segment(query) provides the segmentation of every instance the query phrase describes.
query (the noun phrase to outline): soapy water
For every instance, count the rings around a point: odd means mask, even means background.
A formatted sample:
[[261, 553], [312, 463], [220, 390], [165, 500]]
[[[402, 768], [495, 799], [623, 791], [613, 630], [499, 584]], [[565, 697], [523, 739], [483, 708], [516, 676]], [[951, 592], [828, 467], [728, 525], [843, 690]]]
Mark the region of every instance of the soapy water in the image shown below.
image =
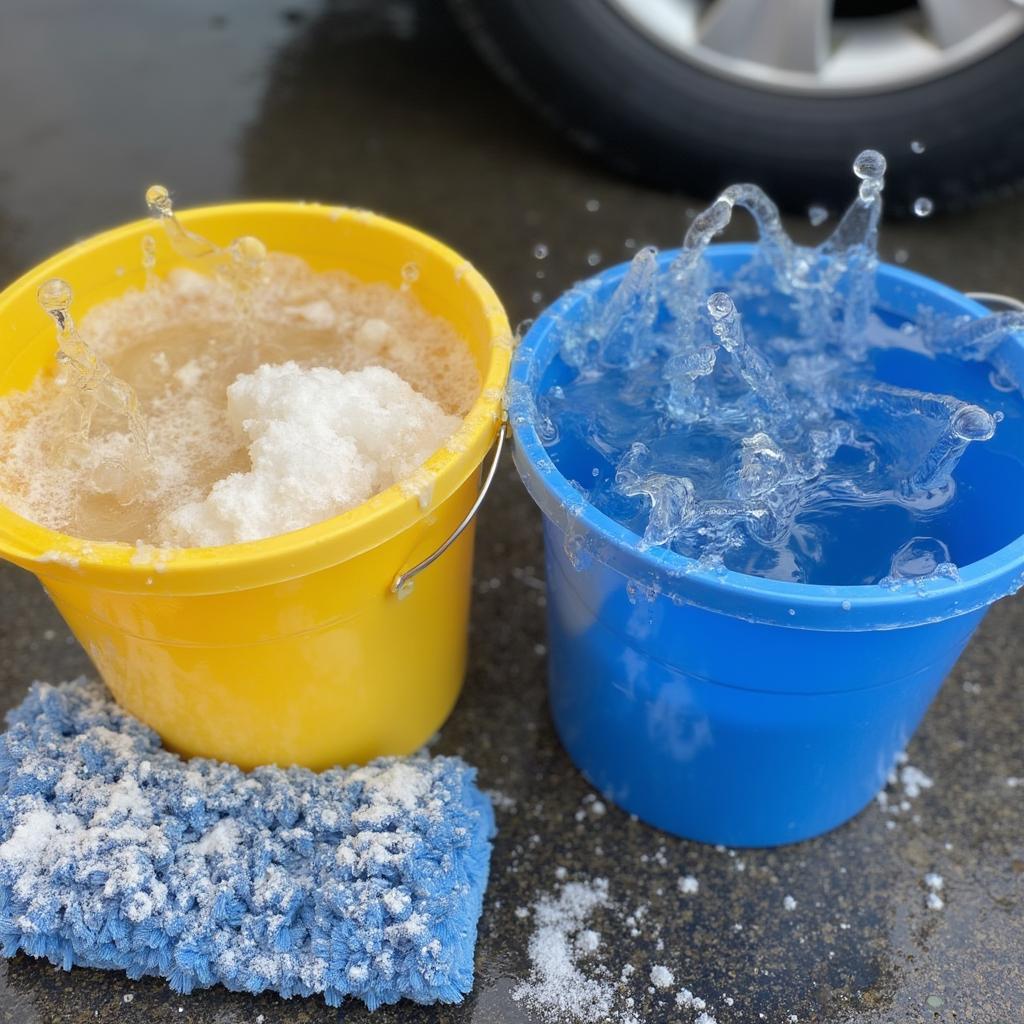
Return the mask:
[[[147, 285], [95, 306], [76, 325], [71, 315], [72, 293], [68, 283], [54, 279], [41, 286], [38, 299], [57, 326], [58, 374], [41, 376], [29, 390], [0, 396], [0, 501], [30, 520], [90, 540], [189, 546], [237, 542], [293, 530], [348, 509], [394, 483], [402, 482], [455, 431], [479, 392], [479, 376], [469, 349], [449, 324], [428, 314], [407, 290], [360, 282], [340, 272], [314, 272], [299, 257], [268, 252], [257, 239], [243, 238], [221, 248], [178, 223], [165, 188], [153, 186], [146, 198], [174, 248], [188, 264], [157, 275], [154, 240], [146, 235], [140, 252]], [[408, 286], [417, 268], [405, 267], [401, 276]]]
[[[755, 185], [733, 185], [693, 220], [680, 251], [667, 266], [650, 247], [640, 251], [610, 297], [592, 280], [577, 287], [584, 316], [559, 323], [560, 354], [537, 399], [537, 429], [553, 461], [592, 504], [639, 535], [640, 548], [668, 547], [695, 560], [694, 569], [728, 569], [795, 582], [841, 585], [880, 584], [892, 588], [957, 577], [956, 566], [984, 556], [1019, 534], [993, 536], [974, 483], [984, 465], [1001, 480], [1005, 502], [1024, 502], [1024, 402], [1013, 370], [998, 348], [1014, 331], [1024, 331], [1024, 314], [1002, 313], [975, 320], [941, 318], [925, 310], [909, 324], [876, 307], [875, 277], [885, 164], [882, 155], [867, 150], [854, 161], [859, 193], [828, 238], [816, 247], [799, 246], [785, 233], [775, 204]], [[753, 218], [760, 238], [753, 257], [730, 281], [717, 281], [704, 252], [740, 208]], [[921, 389], [921, 380], [949, 385], [950, 394]], [[966, 485], [958, 487], [961, 466], [967, 465]]]

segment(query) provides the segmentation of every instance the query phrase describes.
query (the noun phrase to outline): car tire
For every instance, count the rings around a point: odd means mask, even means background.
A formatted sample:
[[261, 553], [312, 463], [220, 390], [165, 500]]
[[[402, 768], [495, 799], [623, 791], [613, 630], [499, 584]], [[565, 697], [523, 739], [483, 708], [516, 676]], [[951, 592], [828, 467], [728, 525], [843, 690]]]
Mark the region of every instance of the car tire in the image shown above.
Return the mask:
[[859, 149], [881, 149], [889, 163], [886, 195], [889, 212], [908, 214], [919, 196], [931, 198], [937, 210], [962, 209], [996, 196], [1013, 194], [1024, 186], [1024, 36], [942, 77], [887, 91], [846, 95], [775, 92], [718, 75], [658, 45], [604, 0], [449, 0], [455, 14], [487, 61], [567, 137], [626, 174], [706, 198], [735, 180], [755, 180], [788, 209], [805, 209], [813, 202], [835, 207], [848, 201], [852, 188], [850, 165]]

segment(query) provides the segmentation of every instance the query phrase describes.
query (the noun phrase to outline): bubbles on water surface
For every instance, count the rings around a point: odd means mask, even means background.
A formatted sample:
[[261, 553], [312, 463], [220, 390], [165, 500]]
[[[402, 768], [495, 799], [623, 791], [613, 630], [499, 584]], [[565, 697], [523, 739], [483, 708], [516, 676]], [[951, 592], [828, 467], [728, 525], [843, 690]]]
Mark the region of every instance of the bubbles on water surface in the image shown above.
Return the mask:
[[892, 559], [888, 576], [882, 581], [883, 585], [897, 585], [903, 581], [920, 581], [939, 578], [954, 579], [960, 578], [958, 572], [951, 559], [947, 544], [935, 537], [919, 536], [912, 538], [899, 548]]

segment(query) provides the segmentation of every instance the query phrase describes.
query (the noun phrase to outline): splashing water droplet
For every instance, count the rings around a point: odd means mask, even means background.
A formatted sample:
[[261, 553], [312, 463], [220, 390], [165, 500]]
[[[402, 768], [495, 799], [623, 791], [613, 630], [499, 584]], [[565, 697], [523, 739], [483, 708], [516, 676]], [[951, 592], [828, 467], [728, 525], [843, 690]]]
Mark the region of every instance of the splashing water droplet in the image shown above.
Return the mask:
[[231, 248], [232, 253], [240, 260], [251, 265], [263, 263], [267, 256], [267, 248], [261, 240], [252, 236], [241, 236], [232, 243]]
[[853, 164], [853, 169], [856, 176], [862, 180], [859, 189], [859, 196], [862, 202], [871, 203], [877, 200], [884, 186], [884, 178], [887, 165], [885, 158], [882, 154], [874, 150], [865, 150], [858, 155]]
[[883, 176], [887, 166], [885, 158], [880, 152], [871, 149], [860, 152], [853, 163], [853, 170], [858, 179], [867, 180]]
[[995, 420], [987, 411], [977, 405], [967, 405], [957, 411], [952, 420], [951, 427], [958, 437], [966, 441], [983, 441], [988, 440], [993, 436], [995, 429]]
[[407, 290], [419, 279], [420, 273], [418, 265], [414, 262], [408, 262], [401, 267], [402, 291]]
[[910, 148], [913, 153], [918, 155], [924, 153], [926, 149], [926, 147], [924, 143], [918, 140], [912, 140], [910, 143]]
[[602, 258], [600, 252], [595, 250], [588, 253], [586, 259], [587, 264], [592, 267], [596, 266], [600, 263]]
[[909, 258], [909, 251], [901, 248], [896, 250], [893, 255], [894, 262], [901, 265], [906, 263]]
[[58, 328], [64, 329], [73, 296], [72, 290], [69, 284], [62, 279], [54, 278], [43, 283], [38, 289], [37, 296], [39, 303], [46, 312], [58, 322]]
[[[133, 444], [133, 457], [141, 464], [149, 458], [149, 451], [146, 424], [139, 410], [137, 397], [131, 386], [113, 374], [109, 367], [83, 339], [76, 328], [70, 309], [73, 298], [72, 288], [65, 280], [54, 278], [43, 283], [37, 291], [37, 300], [57, 326], [58, 360], [67, 370], [69, 383], [74, 387], [69, 393], [74, 409], [77, 424], [70, 436], [57, 439], [65, 455], [77, 444], [87, 445], [93, 415], [98, 404], [127, 419]], [[126, 501], [131, 499], [131, 480], [125, 480], [125, 487], [118, 487]], [[111, 465], [112, 478], [122, 478], [124, 467]]]
[[846, 599], [841, 602], [841, 607], [843, 611], [850, 611], [852, 608], [852, 601]]
[[636, 248], [638, 244], [636, 238], [626, 238], [624, 241], [624, 246], [627, 250], [631, 250]]
[[160, 218], [169, 218], [174, 216], [172, 201], [168, 189], [162, 185], [154, 184], [148, 188], [145, 194], [145, 200], [152, 216]]
[[526, 335], [535, 322], [534, 318], [527, 318], [517, 323], [514, 333], [516, 339], [521, 339]]
[[812, 226], [818, 227], [825, 222], [829, 217], [829, 213], [827, 209], [820, 205], [813, 205], [808, 208], [808, 218]]
[[539, 291], [535, 291], [531, 293], [531, 302], [536, 305], [540, 304], [543, 300], [543, 293]]
[[726, 292], [716, 292], [707, 300], [707, 307], [710, 314], [718, 321], [735, 312], [735, 305], [731, 297]]
[[913, 207], [913, 211], [915, 215], [922, 218], [930, 216], [934, 210], [934, 202], [930, 197], [922, 196], [914, 200]]
[[534, 259], [543, 260], [549, 255], [549, 247], [544, 243], [538, 243], [534, 246], [533, 253]]
[[593, 213], [599, 211], [601, 207], [601, 201], [595, 198], [591, 198], [586, 201], [585, 207], [587, 211]]

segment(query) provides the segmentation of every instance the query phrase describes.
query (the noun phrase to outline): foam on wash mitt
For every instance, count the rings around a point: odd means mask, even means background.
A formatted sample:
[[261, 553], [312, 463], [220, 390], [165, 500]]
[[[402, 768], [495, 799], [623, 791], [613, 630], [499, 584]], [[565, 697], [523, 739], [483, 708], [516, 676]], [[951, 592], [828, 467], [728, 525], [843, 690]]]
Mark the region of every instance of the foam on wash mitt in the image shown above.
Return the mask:
[[284, 996], [321, 994], [331, 1006], [352, 995], [371, 1007], [407, 998], [423, 1003], [459, 1001], [472, 986], [474, 945], [488, 869], [494, 822], [491, 806], [474, 784], [474, 770], [455, 757], [380, 759], [363, 768], [325, 771], [269, 767], [246, 773], [233, 766], [204, 759], [185, 760], [161, 748], [157, 735], [117, 706], [100, 684], [82, 679], [57, 686], [35, 683], [23, 703], [8, 715], [9, 730], [0, 738], [0, 940], [6, 957], [21, 950], [69, 969], [74, 965], [120, 969], [132, 977], [162, 975], [179, 993], [216, 984], [253, 993], [271, 989]]

